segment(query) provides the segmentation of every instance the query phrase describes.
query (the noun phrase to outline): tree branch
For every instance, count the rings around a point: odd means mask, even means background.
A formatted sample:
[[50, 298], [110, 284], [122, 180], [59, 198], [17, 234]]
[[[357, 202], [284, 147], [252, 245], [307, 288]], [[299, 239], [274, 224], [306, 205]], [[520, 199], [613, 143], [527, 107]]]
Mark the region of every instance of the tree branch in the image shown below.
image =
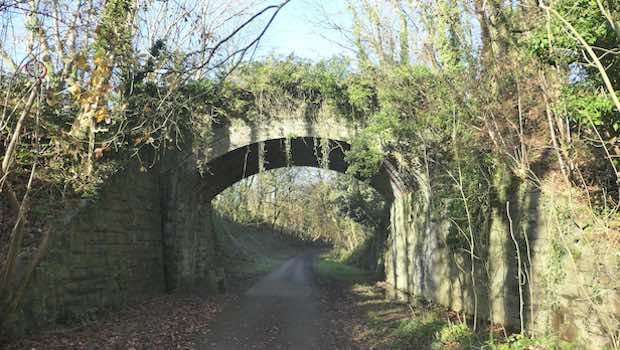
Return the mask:
[[[200, 70], [208, 66], [211, 62], [220, 48], [234, 37], [246, 27], [270, 10], [275, 10], [268, 22], [259, 34], [251, 43], [240, 49], [233, 52], [217, 64], [208, 70], [212, 70], [226, 63], [233, 57], [239, 54], [241, 54], [243, 58], [249, 49], [258, 44], [269, 28], [283, 7], [287, 5], [292, 0], [286, 0], [278, 5], [268, 6], [252, 16], [238, 27], [231, 33], [220, 41], [212, 48], [207, 48], [210, 52], [206, 60], [201, 64], [194, 68], [194, 70]], [[235, 68], [240, 64], [236, 63], [233, 69]]]

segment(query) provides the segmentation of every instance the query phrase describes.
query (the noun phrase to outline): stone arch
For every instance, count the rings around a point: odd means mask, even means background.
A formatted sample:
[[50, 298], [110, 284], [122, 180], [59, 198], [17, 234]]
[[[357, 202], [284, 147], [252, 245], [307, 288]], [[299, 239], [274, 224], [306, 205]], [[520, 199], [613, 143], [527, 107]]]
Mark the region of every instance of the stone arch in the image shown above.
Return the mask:
[[[324, 168], [342, 173], [346, 172], [348, 165], [345, 159], [345, 154], [350, 148], [350, 144], [345, 141], [318, 137], [307, 136], [303, 137], [294, 137], [269, 139], [251, 143], [224, 153], [207, 162], [201, 191], [208, 199], [212, 199], [224, 190], [241, 180], [256, 174], [263, 170], [269, 170], [291, 166], [302, 166]], [[380, 170], [370, 181], [371, 186], [375, 188], [387, 201], [391, 201], [403, 192], [403, 185], [390, 161], [384, 161], [381, 165]]]
[[[347, 170], [348, 165], [345, 159], [345, 154], [350, 148], [350, 142], [365, 127], [362, 121], [328, 115], [324, 115], [319, 118], [312, 118], [302, 115], [290, 115], [285, 117], [275, 116], [258, 121], [239, 119], [227, 119], [217, 122], [214, 126], [208, 149], [198, 157], [204, 160], [204, 174], [200, 191], [207, 199], [211, 199], [221, 192], [235, 183], [260, 171], [260, 158], [264, 159], [264, 171], [289, 166], [299, 166], [322, 167], [343, 173]], [[405, 192], [405, 187], [392, 163], [386, 160], [382, 164], [379, 171], [370, 181], [371, 185], [383, 195], [387, 201], [391, 201]]]

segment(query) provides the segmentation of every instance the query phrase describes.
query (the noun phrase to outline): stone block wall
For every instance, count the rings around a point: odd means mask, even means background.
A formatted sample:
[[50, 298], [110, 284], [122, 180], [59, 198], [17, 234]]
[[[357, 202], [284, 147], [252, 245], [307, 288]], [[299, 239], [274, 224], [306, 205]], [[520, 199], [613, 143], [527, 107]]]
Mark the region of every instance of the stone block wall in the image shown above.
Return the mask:
[[161, 234], [160, 195], [157, 169], [141, 172], [134, 166], [111, 178], [97, 199], [75, 201], [68, 204], [66, 210], [54, 223], [48, 254], [36, 271], [20, 312], [15, 319], [15, 328], [22, 332], [91, 317], [100, 310], [118, 307], [141, 295], [162, 292], [164, 288]]
[[163, 222], [162, 231], [164, 246], [165, 274], [167, 290], [171, 292], [191, 288], [205, 288], [211, 292], [216, 290], [218, 282], [223, 278], [217, 265], [217, 240], [213, 224], [211, 198], [207, 197], [204, 190], [205, 182], [199, 175], [190, 154], [177, 153], [168, 155], [164, 160], [160, 180], [162, 191], [161, 205]]
[[[200, 177], [193, 164], [169, 163], [165, 161], [146, 171], [140, 171], [136, 164], [113, 176], [100, 191], [96, 199], [70, 202], [54, 222], [48, 254], [36, 270], [28, 292], [18, 313], [10, 320], [10, 332], [17, 335], [92, 318], [101, 311], [121, 308], [130, 302], [146, 296], [198, 287], [208, 292], [214, 290], [222, 276], [216, 266], [216, 240], [213, 228], [211, 205], [200, 194]], [[181, 161], [181, 152], [171, 154], [172, 162]]]
[[[522, 323], [528, 332], [535, 334], [553, 334], [570, 341], [574, 341], [584, 348], [599, 349], [610, 344], [611, 337], [620, 327], [620, 291], [614, 281], [620, 280], [620, 258], [617, 242], [607, 241], [602, 232], [617, 234], [617, 228], [606, 232], [595, 227], [584, 207], [576, 207], [575, 199], [558, 192], [557, 180], [549, 179], [539, 188], [531, 188], [513, 178], [498, 186], [497, 197], [485, 221], [474, 233], [479, 237], [473, 274], [468, 252], [458, 252], [450, 246], [448, 234], [454, 227], [445, 214], [432, 209], [429, 205], [431, 194], [422, 187], [417, 191], [396, 199], [391, 206], [391, 230], [386, 246], [386, 280], [393, 288], [393, 297], [401, 299], [425, 298], [471, 316], [477, 315], [480, 323], [491, 321], [502, 324], [514, 331], [519, 331]], [[523, 283], [519, 289], [519, 270], [517, 244], [521, 255]]]

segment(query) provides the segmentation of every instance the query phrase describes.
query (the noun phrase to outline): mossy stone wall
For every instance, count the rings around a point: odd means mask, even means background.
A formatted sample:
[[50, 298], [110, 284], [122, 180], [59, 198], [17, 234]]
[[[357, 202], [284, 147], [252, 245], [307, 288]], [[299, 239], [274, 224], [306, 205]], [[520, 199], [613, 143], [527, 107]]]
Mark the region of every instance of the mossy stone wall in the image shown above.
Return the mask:
[[[68, 325], [95, 317], [102, 312], [122, 308], [132, 301], [148, 296], [198, 287], [206, 291], [214, 291], [223, 277], [216, 265], [216, 242], [210, 202], [203, 200], [199, 192], [200, 178], [195, 168], [163, 161], [146, 170], [134, 164], [111, 178], [94, 199], [73, 201], [66, 204], [61, 216], [55, 219], [48, 254], [36, 270], [30, 287], [18, 312], [9, 322], [10, 333], [19, 335], [57, 326]], [[184, 160], [182, 152], [168, 156], [174, 161]]]
[[[548, 178], [535, 187], [510, 176], [499, 176], [495, 182], [496, 191], [494, 200], [485, 220], [475, 228], [476, 242], [473, 273], [468, 246], [459, 249], [450, 245], [448, 234], [455, 227], [448, 215], [437, 210], [430, 205], [433, 199], [431, 191], [422, 184], [417, 191], [396, 199], [391, 206], [391, 231], [386, 244], [385, 268], [387, 282], [393, 287], [392, 296], [399, 299], [425, 298], [471, 316], [475, 314], [479, 317], [479, 324], [490, 321], [502, 324], [514, 331], [519, 331], [522, 321], [527, 331], [536, 334], [552, 334], [577, 343], [584, 348], [599, 349], [610, 343], [610, 333], [620, 328], [620, 293], [613, 281], [620, 280], [620, 256], [610, 248], [611, 241], [607, 241], [588, 219], [587, 207], [564, 191], [559, 179]], [[522, 264], [521, 293], [519, 289], [519, 267], [514, 237], [520, 250]]]

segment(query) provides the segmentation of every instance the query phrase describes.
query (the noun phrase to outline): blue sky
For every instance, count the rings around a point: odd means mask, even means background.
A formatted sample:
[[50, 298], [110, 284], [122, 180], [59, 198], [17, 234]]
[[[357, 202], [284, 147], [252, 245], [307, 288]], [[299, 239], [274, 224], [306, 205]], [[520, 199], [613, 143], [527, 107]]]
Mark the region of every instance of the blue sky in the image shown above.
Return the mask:
[[343, 39], [336, 31], [328, 30], [325, 24], [324, 12], [328, 13], [331, 21], [336, 21], [347, 28], [351, 20], [347, 12], [344, 0], [292, 0], [281, 12], [264, 38], [258, 51], [260, 56], [272, 55], [285, 56], [292, 54], [306, 59], [317, 60], [331, 57], [335, 55], [351, 55], [350, 51], [342, 47], [335, 42], [345, 43]]

